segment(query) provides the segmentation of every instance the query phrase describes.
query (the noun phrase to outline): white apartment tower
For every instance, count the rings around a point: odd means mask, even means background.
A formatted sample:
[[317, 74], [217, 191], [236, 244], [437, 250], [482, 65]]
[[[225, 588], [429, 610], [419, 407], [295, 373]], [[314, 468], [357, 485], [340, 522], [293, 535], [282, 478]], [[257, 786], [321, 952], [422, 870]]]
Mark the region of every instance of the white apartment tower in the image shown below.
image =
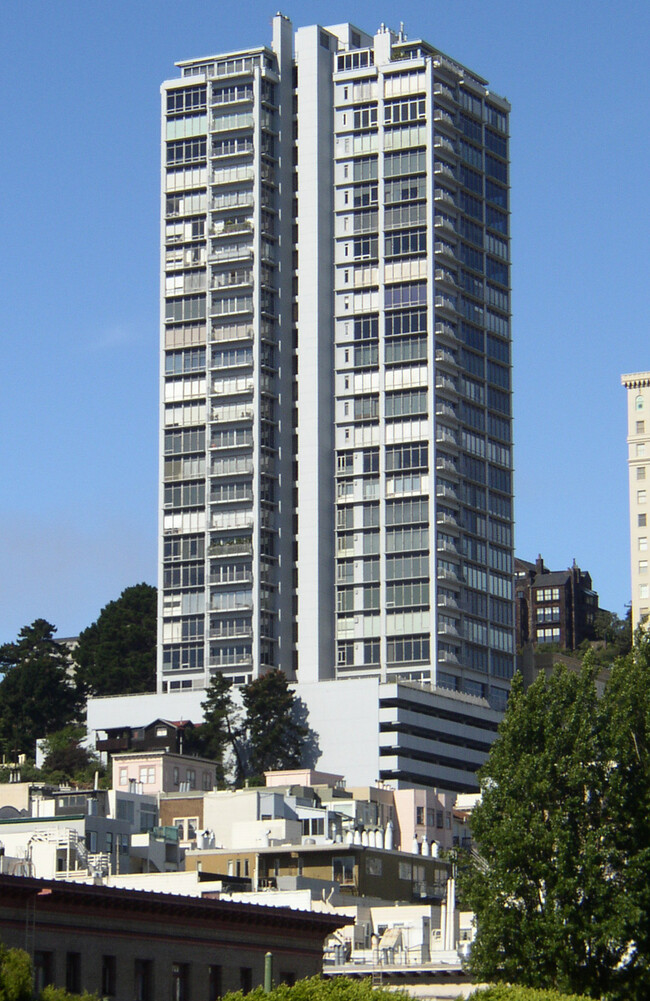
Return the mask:
[[647, 619], [650, 609], [650, 576], [648, 572], [648, 513], [650, 509], [648, 502], [648, 492], [650, 477], [646, 474], [650, 466], [650, 371], [622, 375], [621, 384], [627, 389], [627, 426], [630, 526], [632, 613], [632, 626], [634, 630]]
[[348, 678], [419, 681], [488, 698], [495, 707], [503, 707], [514, 666], [508, 153], [508, 102], [489, 91], [485, 80], [424, 42], [382, 27], [373, 37], [348, 24], [293, 29], [287, 17], [274, 17], [272, 45], [179, 63], [181, 76], [162, 87], [162, 278], [160, 638], [159, 691], [203, 688], [216, 670], [241, 683], [276, 665], [301, 683]]

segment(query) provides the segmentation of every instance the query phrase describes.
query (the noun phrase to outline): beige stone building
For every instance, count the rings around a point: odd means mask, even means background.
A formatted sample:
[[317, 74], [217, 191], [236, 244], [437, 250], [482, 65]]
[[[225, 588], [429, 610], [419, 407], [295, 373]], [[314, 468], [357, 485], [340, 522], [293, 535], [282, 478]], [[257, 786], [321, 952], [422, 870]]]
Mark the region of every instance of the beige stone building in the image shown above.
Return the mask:
[[622, 375], [621, 380], [627, 391], [627, 407], [630, 528], [632, 623], [633, 629], [643, 622], [650, 611], [650, 579], [648, 559], [648, 493], [650, 482], [650, 371]]

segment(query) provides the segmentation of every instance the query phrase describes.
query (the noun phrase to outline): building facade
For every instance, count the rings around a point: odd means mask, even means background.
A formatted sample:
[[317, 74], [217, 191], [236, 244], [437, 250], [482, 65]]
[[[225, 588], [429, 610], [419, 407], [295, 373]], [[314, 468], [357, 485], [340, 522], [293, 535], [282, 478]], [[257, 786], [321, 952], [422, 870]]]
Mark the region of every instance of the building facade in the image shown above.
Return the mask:
[[0, 875], [0, 931], [6, 947], [26, 949], [33, 961], [35, 991], [39, 993], [49, 983], [77, 994], [86, 992], [120, 1001], [170, 1001], [195, 997], [218, 999], [226, 992], [240, 990], [247, 993], [264, 983], [265, 953], [272, 952], [273, 982], [293, 984], [296, 980], [322, 972], [324, 938], [352, 920], [342, 915], [329, 915], [159, 893]]
[[629, 487], [632, 614], [632, 625], [633, 631], [645, 620], [650, 610], [650, 578], [648, 574], [648, 487], [646, 480], [650, 457], [650, 372], [640, 372], [621, 376], [622, 385], [627, 389], [627, 428]]
[[275, 665], [301, 683], [363, 678], [425, 682], [481, 697], [503, 708], [514, 664], [513, 545], [509, 269], [508, 103], [488, 90], [486, 81], [427, 43], [381, 27], [373, 37], [348, 24], [294, 29], [286, 17], [274, 17], [272, 46], [180, 63], [181, 76], [162, 87], [162, 300], [159, 693], [202, 689], [217, 670], [241, 684]]
[[579, 568], [574, 561], [572, 566], [562, 571], [549, 571], [540, 555], [535, 563], [515, 558], [516, 630], [517, 647], [522, 648], [527, 644], [542, 645], [555, 645], [567, 650], [576, 650], [584, 640], [593, 640], [595, 636], [594, 628], [596, 615], [598, 611], [598, 594], [593, 590], [591, 575]]
[[[479, 788], [476, 772], [485, 761], [496, 736], [502, 713], [483, 698], [442, 687], [433, 690], [428, 682], [398, 681], [381, 682], [377, 677], [363, 677], [344, 681], [333, 680], [294, 685], [295, 696], [307, 711], [309, 728], [316, 737], [315, 744], [310, 750], [311, 765], [346, 776], [350, 786], [367, 786], [379, 779], [397, 787], [419, 785], [459, 792], [476, 792]], [[105, 733], [120, 725], [141, 729], [143, 720], [176, 712], [188, 719], [202, 720], [202, 691], [190, 691], [88, 699], [87, 724], [90, 733]]]

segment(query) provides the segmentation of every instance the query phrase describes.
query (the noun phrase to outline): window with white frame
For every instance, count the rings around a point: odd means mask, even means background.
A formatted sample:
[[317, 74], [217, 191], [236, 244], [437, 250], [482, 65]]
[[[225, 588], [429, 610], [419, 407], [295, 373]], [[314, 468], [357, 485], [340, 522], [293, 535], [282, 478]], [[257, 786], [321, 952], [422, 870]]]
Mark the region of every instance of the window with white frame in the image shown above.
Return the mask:
[[541, 588], [536, 591], [536, 602], [555, 601], [559, 600], [560, 595], [558, 586], [553, 588]]
[[537, 643], [560, 643], [560, 631], [559, 627], [551, 628], [547, 627], [541, 628], [537, 627]]
[[184, 841], [191, 841], [196, 839], [199, 826], [199, 819], [196, 817], [178, 817], [173, 819], [173, 825], [178, 831], [179, 840]]

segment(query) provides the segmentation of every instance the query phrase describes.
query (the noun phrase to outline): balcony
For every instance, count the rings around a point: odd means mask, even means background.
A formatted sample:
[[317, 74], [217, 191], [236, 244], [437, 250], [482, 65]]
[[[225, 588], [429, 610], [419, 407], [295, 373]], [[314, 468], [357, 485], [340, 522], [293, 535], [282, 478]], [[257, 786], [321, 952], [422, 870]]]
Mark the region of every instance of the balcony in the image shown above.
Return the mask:
[[254, 118], [252, 114], [243, 114], [223, 116], [215, 116], [210, 124], [210, 131], [215, 133], [236, 131], [248, 129], [252, 129], [254, 124]]
[[436, 287], [442, 284], [450, 287], [454, 290], [457, 286], [456, 274], [445, 268], [436, 268], [434, 272], [434, 276], [436, 283]]
[[211, 542], [208, 551], [208, 556], [219, 558], [228, 558], [233, 556], [248, 555], [252, 555], [253, 551], [253, 547], [251, 542], [239, 540], [234, 540], [230, 541], [226, 540], [225, 541]]
[[450, 105], [456, 106], [457, 100], [453, 90], [446, 84], [438, 81], [434, 83], [433, 90], [434, 95], [437, 101], [440, 100], [446, 101]]
[[251, 166], [238, 166], [240, 167], [225, 168], [214, 170], [210, 182], [212, 184], [220, 186], [233, 183], [240, 183], [244, 181], [253, 181], [255, 176], [254, 168]]
[[217, 599], [221, 596], [218, 592], [211, 596], [211, 602], [209, 609], [211, 614], [220, 613], [224, 614], [226, 613], [231, 614], [248, 613], [253, 611], [253, 603], [252, 598], [242, 599], [236, 604], [229, 603], [228, 605], [211, 604], [213, 599]]
[[435, 336], [442, 341], [454, 344], [458, 343], [458, 340], [455, 329], [452, 325], [446, 322], [435, 322]]
[[455, 486], [438, 483], [436, 485], [436, 496], [439, 498], [443, 498], [451, 501], [458, 502], [459, 498]]
[[232, 511], [216, 512], [212, 513], [209, 527], [215, 530], [220, 531], [253, 529], [255, 521], [255, 517], [252, 511], [244, 510], [234, 510]]
[[456, 357], [452, 352], [438, 347], [435, 352], [435, 356], [436, 366], [439, 368], [451, 369], [456, 372], [458, 364]]
[[437, 161], [434, 165], [434, 174], [436, 181], [447, 181], [453, 184], [457, 183], [456, 175], [451, 167], [447, 164], [441, 161]]
[[438, 425], [436, 429], [436, 443], [443, 444], [448, 447], [453, 447], [457, 449], [459, 448], [459, 443], [456, 434], [450, 429], [445, 428]]
[[[222, 377], [223, 369], [217, 369], [216, 371], [219, 375], [215, 374], [212, 379], [212, 385], [209, 391], [216, 396], [231, 396], [233, 397], [246, 394], [245, 400], [231, 402], [233, 406], [252, 405], [249, 394], [253, 394], [255, 387], [255, 380], [251, 374], [235, 376], [228, 378]], [[214, 400], [213, 404], [224, 402]]]
[[254, 415], [254, 409], [252, 405], [238, 405], [227, 407], [218, 407], [213, 409], [211, 415], [211, 421], [222, 423], [229, 422], [238, 422], [244, 420], [251, 420]]
[[459, 476], [460, 475], [457, 464], [449, 458], [439, 455], [436, 460], [436, 469], [442, 471], [449, 473], [455, 476]]
[[438, 652], [438, 662], [446, 664], [459, 665], [460, 663], [458, 656], [450, 651], [446, 650], [443, 650]]
[[252, 233], [253, 227], [252, 219], [242, 219], [240, 220], [226, 220], [213, 224], [210, 233], [211, 237], [220, 237], [233, 235], [241, 233]]
[[452, 421], [457, 421], [458, 419], [455, 409], [449, 404], [441, 400], [437, 400], [435, 406], [435, 415], [438, 417], [442, 417]]
[[222, 321], [223, 325], [213, 325], [212, 330], [212, 342], [253, 340], [254, 336], [254, 330], [253, 326], [247, 323], [226, 323], [225, 315]]
[[456, 398], [458, 394], [457, 384], [455, 379], [441, 372], [436, 372], [435, 385], [436, 390]]
[[210, 282], [210, 290], [215, 291], [224, 289], [228, 290], [252, 286], [254, 280], [252, 270], [242, 270], [236, 271], [229, 271], [213, 273]]
[[457, 628], [448, 623], [440, 623], [438, 626], [437, 631], [439, 635], [443, 635], [449, 637], [461, 639], [460, 634]]
[[253, 248], [249, 245], [220, 246], [216, 243], [210, 258], [211, 262], [218, 261], [233, 261], [252, 260], [253, 256]]
[[227, 575], [221, 576], [214, 574], [210, 576], [209, 582], [211, 586], [222, 587], [231, 587], [240, 584], [249, 584], [253, 582], [253, 577], [252, 570], [231, 576]]
[[[435, 151], [443, 151], [452, 156], [456, 156], [456, 149], [452, 141], [445, 136], [440, 134], [435, 134], [433, 143]], [[453, 95], [449, 97], [450, 102], [454, 102]], [[435, 87], [440, 85], [434, 85], [434, 93], [435, 91]]]
[[96, 739], [96, 749], [99, 751], [111, 753], [116, 753], [122, 751], [126, 751], [130, 749], [130, 740], [129, 736], [123, 736], [121, 737], [117, 737], [101, 739]]
[[449, 610], [461, 612], [459, 600], [448, 595], [439, 595], [437, 597], [437, 606]]
[[218, 493], [210, 496], [210, 503], [214, 505], [239, 504], [253, 504], [254, 496], [252, 489], [244, 492], [239, 492], [228, 495], [220, 496]]
[[216, 461], [210, 470], [210, 475], [214, 477], [228, 477], [246, 474], [253, 474], [254, 466], [252, 460], [243, 459], [222, 460]]
[[445, 128], [453, 134], [455, 134], [456, 127], [454, 119], [450, 113], [440, 108], [434, 108], [434, 114], [433, 116], [436, 126]]
[[438, 511], [436, 515], [436, 523], [439, 525], [445, 526], [452, 529], [460, 530], [460, 525], [456, 517], [450, 514]]
[[456, 263], [457, 258], [454, 246], [444, 241], [436, 241], [434, 244], [434, 252], [436, 256], [436, 262], [442, 258], [447, 258]]
[[[213, 198], [209, 206], [210, 210], [216, 212], [238, 208], [248, 208], [252, 209], [254, 206], [254, 197], [252, 193], [247, 193], [224, 195]], [[215, 224], [218, 221], [214, 220]]]
[[232, 654], [219, 657], [211, 658], [210, 666], [220, 668], [228, 667], [251, 666], [253, 662], [252, 654]]
[[253, 634], [252, 626], [228, 627], [223, 628], [212, 628], [209, 632], [209, 638], [218, 640], [223, 639], [250, 638]]
[[456, 314], [456, 302], [455, 298], [443, 295], [436, 295], [435, 298], [434, 303], [436, 311], [441, 311]]
[[[434, 226], [436, 230], [436, 236], [442, 234], [448, 237], [457, 237], [456, 226], [456, 220], [446, 215], [436, 214], [434, 218]], [[447, 193], [444, 191], [445, 199], [443, 200], [447, 201]]]
[[[456, 208], [456, 201], [452, 194], [443, 188], [437, 187], [434, 193], [434, 201], [443, 208], [446, 206]], [[438, 228], [444, 228], [445, 221], [449, 222], [449, 231], [455, 235], [456, 231], [455, 226], [455, 220], [447, 220], [446, 217], [436, 215], [434, 218], [434, 225]]]

